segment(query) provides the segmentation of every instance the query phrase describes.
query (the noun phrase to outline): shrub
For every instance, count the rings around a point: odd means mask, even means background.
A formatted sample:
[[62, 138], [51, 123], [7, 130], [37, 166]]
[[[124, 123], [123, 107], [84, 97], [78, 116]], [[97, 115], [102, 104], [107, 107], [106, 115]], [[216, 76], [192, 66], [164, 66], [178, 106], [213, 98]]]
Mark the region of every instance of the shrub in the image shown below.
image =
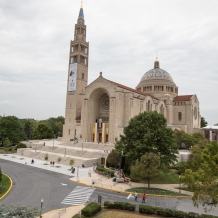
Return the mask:
[[127, 202], [113, 202], [115, 203], [107, 201], [105, 203], [104, 201], [104, 206], [110, 209], [118, 209], [131, 211], [135, 211], [135, 205]]
[[22, 143], [18, 143], [16, 147], [16, 149], [21, 148], [27, 148], [26, 144]]
[[155, 208], [151, 206], [145, 205], [139, 205], [139, 212], [142, 213], [151, 214], [155, 214]]
[[109, 169], [105, 169], [103, 165], [98, 165], [96, 169], [96, 170], [107, 173], [111, 175], [111, 177], [114, 177], [114, 171]]
[[115, 207], [114, 206], [113, 202], [105, 201], [104, 204], [105, 208], [106, 207], [110, 209]]
[[166, 217], [174, 216], [173, 215], [174, 213], [172, 212], [175, 212], [169, 209], [160, 208], [156, 208], [155, 211], [156, 214], [159, 215]]
[[98, 203], [92, 202], [90, 203], [86, 206], [86, 207], [81, 210], [83, 211], [81, 211], [83, 216], [88, 217], [94, 216], [96, 214], [100, 211], [101, 211], [102, 208], [101, 207]]

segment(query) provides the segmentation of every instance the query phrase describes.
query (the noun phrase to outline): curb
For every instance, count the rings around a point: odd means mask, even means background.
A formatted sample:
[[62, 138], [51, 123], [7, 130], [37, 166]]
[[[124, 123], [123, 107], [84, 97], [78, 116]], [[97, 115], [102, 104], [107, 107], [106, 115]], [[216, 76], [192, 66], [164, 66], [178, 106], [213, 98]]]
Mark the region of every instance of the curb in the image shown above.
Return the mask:
[[[192, 196], [177, 196], [163, 195], [147, 194], [145, 195], [148, 196], [160, 197], [169, 198], [184, 198], [182, 199], [187, 198], [192, 198]], [[106, 190], [118, 193], [127, 194], [133, 194], [133, 192], [128, 192], [124, 191], [122, 192], [118, 190], [115, 190], [107, 188], [102, 188], [101, 186], [97, 186], [97, 185], [93, 187], [101, 189], [104, 190]], [[87, 183], [76, 181], [71, 180], [69, 181], [75, 182], [79, 184], [80, 184], [92, 187], [93, 186]]]
[[1, 173], [3, 174], [7, 177], [9, 178], [10, 182], [11, 183], [9, 188], [5, 194], [1, 197], [0, 196], [0, 200], [1, 200], [8, 194], [12, 187], [12, 183], [13, 183], [11, 178], [7, 175], [5, 173]]

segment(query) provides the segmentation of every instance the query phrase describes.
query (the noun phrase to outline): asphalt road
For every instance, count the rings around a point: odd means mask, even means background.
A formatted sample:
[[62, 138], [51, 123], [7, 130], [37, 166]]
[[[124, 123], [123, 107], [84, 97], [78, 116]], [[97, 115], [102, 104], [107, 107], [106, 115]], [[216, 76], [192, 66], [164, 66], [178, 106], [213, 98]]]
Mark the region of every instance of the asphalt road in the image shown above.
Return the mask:
[[[69, 176], [45, 170], [40, 169], [26, 165], [23, 165], [16, 163], [0, 159], [0, 164], [2, 171], [11, 177], [13, 181], [12, 189], [6, 197], [1, 200], [0, 204], [10, 204], [17, 205], [15, 204], [26, 205], [30, 205], [36, 207], [40, 207], [40, 203], [42, 198], [44, 200], [42, 213], [55, 209], [63, 208], [65, 205], [61, 204], [61, 202], [78, 184], [73, 182], [69, 180]], [[66, 184], [68, 185], [61, 185]]]

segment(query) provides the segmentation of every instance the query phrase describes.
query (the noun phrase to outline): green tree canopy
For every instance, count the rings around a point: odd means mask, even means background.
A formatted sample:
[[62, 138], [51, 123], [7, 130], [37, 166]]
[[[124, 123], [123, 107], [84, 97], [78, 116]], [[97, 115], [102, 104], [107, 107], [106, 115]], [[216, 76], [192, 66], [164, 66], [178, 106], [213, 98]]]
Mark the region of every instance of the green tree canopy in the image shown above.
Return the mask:
[[118, 153], [114, 148], [109, 154], [107, 158], [107, 166], [110, 167], [115, 167], [119, 166], [119, 164], [120, 158]]
[[187, 185], [190, 189], [194, 191], [193, 201], [195, 206], [197, 206], [200, 204], [206, 208], [207, 208], [208, 205], [215, 206], [218, 204], [218, 197], [217, 199], [218, 193], [218, 143], [215, 141], [211, 141], [213, 142], [208, 142], [204, 148], [204, 149], [199, 158], [198, 167], [196, 171], [189, 169], [186, 170], [182, 177], [182, 182]]
[[17, 143], [22, 140], [23, 140], [24, 136], [23, 131], [23, 127], [20, 121], [17, 117], [13, 116], [9, 116], [5, 117], [1, 117], [0, 120], [0, 142], [2, 142], [8, 137], [11, 143]]
[[54, 134], [54, 133], [51, 127], [46, 123], [39, 123], [38, 126], [34, 132], [33, 137], [35, 139], [46, 139], [53, 138]]
[[148, 188], [150, 188], [150, 183], [152, 179], [154, 179], [159, 171], [160, 167], [160, 156], [156, 154], [152, 153], [146, 153], [141, 157], [140, 161], [135, 164], [135, 166], [132, 166], [131, 169], [131, 179], [133, 179], [140, 176], [146, 180], [148, 185]]
[[206, 125], [207, 127], [208, 122], [206, 121], [204, 117], [201, 117], [201, 128], [205, 127]]
[[40, 123], [46, 123], [51, 127], [53, 131], [55, 136], [58, 137], [58, 136], [62, 136], [63, 128], [64, 121], [64, 117], [60, 116], [56, 117], [58, 118], [52, 118], [54, 117], [48, 118], [50, 119], [40, 121]]
[[120, 154], [122, 150], [126, 157], [127, 167], [135, 164], [136, 160], [140, 160], [143, 154], [151, 152], [160, 156], [161, 164], [168, 166], [176, 161], [178, 151], [178, 147], [175, 141], [175, 137], [172, 129], [167, 127], [167, 122], [163, 115], [158, 113], [155, 111], [153, 112], [144, 112], [135, 117], [130, 120], [128, 126], [124, 128], [124, 135], [120, 135], [120, 140], [116, 143], [115, 147]]

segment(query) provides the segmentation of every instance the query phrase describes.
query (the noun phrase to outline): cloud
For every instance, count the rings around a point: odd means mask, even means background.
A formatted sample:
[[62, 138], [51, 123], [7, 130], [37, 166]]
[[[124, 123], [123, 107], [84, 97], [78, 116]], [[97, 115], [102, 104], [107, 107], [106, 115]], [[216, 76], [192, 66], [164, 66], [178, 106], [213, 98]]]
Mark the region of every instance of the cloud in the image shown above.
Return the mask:
[[[89, 55], [89, 83], [96, 79], [101, 71], [106, 78], [134, 88], [139, 82], [144, 73], [153, 68], [153, 63], [158, 52], [161, 67], [170, 73], [179, 88], [179, 94], [197, 94], [201, 107], [201, 112], [207, 121], [213, 123], [218, 115], [215, 98], [218, 76], [217, 58], [218, 54], [218, 28], [217, 24], [218, 16], [217, 12], [218, 2], [214, 0], [209, 1], [168, 0], [164, 1], [160, 0], [140, 0], [136, 2], [132, 0], [122, 1], [113, 0], [109, 1], [93, 0], [84, 2], [84, 11], [87, 28], [87, 40], [90, 44]], [[64, 115], [70, 42], [74, 36], [74, 28], [79, 12], [80, 1], [65, 0], [61, 2], [57, 0], [49, 1], [20, 0], [15, 5], [13, 0], [2, 0], [0, 6], [0, 116], [4, 113], [24, 117], [32, 117], [36, 119], [45, 119], [52, 116]], [[17, 107], [2, 102], [13, 102]]]

